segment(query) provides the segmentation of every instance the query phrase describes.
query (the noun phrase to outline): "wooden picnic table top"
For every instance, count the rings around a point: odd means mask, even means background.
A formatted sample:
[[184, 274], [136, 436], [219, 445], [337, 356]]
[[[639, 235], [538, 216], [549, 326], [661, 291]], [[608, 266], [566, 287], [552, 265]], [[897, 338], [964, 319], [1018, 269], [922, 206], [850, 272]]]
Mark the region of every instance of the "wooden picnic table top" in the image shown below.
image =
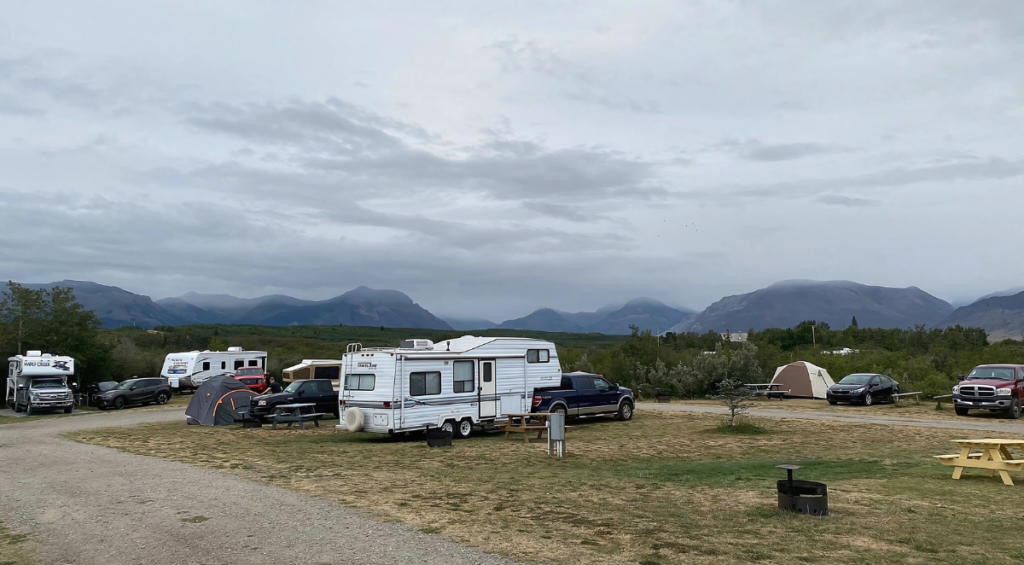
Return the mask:
[[953, 442], [963, 446], [971, 446], [981, 448], [989, 448], [1003, 446], [1020, 446], [1024, 447], [1024, 440], [1020, 439], [958, 439]]

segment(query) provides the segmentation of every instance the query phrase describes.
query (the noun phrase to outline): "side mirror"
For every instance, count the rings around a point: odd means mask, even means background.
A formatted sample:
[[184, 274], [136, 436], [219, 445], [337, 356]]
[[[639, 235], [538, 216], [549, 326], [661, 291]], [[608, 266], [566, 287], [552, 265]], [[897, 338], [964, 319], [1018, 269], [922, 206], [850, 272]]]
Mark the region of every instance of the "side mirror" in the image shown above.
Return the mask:
[[301, 389], [297, 392], [297, 396], [304, 396], [304, 390]]
[[964, 381], [965, 379], [965, 375], [961, 375], [963, 374], [959, 375], [958, 374], [957, 379], [959, 381]]
[[132, 386], [128, 389], [131, 391], [137, 390], [136, 389], [137, 387], [136, 386]]

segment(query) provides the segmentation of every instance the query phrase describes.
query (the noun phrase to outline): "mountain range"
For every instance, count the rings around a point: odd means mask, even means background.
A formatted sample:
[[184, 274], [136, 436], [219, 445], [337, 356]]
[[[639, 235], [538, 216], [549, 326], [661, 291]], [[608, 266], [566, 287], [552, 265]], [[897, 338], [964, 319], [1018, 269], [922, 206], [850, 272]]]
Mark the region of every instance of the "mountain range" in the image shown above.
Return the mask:
[[544, 307], [523, 317], [496, 323], [485, 319], [441, 318], [431, 313], [397, 290], [376, 290], [362, 286], [328, 300], [312, 301], [282, 295], [242, 298], [224, 294], [201, 294], [193, 292], [155, 301], [143, 295], [92, 282], [64, 280], [56, 283], [23, 285], [30, 288], [71, 287], [82, 305], [98, 314], [104, 327], [178, 325], [201, 323], [269, 325], [346, 325], [459, 330], [501, 329], [583, 333], [628, 334], [632, 325], [655, 333], [760, 330], [773, 327], [788, 328], [808, 319], [827, 323], [834, 328], [845, 328], [855, 316], [860, 327], [905, 328], [917, 325], [940, 328], [958, 325], [980, 327], [988, 331], [992, 340], [1024, 338], [1024, 291], [1017, 289], [994, 293], [955, 310], [950, 304], [915, 287], [901, 289], [865, 285], [848, 281], [784, 281], [750, 293], [725, 297], [698, 313], [685, 308], [669, 306], [652, 298], [639, 298], [620, 305], [610, 305], [591, 312], [566, 312]]
[[884, 328], [905, 328], [921, 324], [933, 326], [941, 322], [955, 310], [950, 304], [915, 287], [904, 289], [870, 286], [847, 281], [814, 281], [794, 280], [781, 282], [748, 294], [725, 297], [698, 314], [684, 320], [671, 329], [677, 333], [714, 331], [721, 332], [741, 332], [750, 329], [757, 331], [769, 328], [790, 328], [808, 319], [827, 323], [832, 327], [839, 329], [847, 327], [855, 316], [860, 327]]

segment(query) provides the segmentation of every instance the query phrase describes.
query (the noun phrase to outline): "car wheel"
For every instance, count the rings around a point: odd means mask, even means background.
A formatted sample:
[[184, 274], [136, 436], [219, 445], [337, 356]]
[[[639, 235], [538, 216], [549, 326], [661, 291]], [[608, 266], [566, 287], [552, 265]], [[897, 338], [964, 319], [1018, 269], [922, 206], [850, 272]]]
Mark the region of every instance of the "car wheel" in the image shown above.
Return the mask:
[[71, 414], [73, 409], [73, 407], [65, 407], [63, 411], [65, 415], [66, 414]]
[[169, 399], [169, 395], [162, 392], [157, 394], [155, 401], [157, 405], [163, 405], [167, 403]]
[[557, 405], [553, 410], [549, 410], [549, 413], [556, 414], [558, 414], [564, 417], [567, 417], [567, 412], [566, 408], [562, 405]]
[[864, 396], [863, 402], [865, 406], [869, 406], [873, 404], [873, 400], [872, 396], [870, 392], [866, 392]]
[[26, 415], [30, 416], [34, 414], [35, 412], [32, 406], [31, 401], [30, 401], [25, 405], [25, 409]]
[[465, 439], [469, 438], [472, 434], [473, 428], [473, 422], [468, 418], [461, 421], [458, 425], [455, 431], [455, 437], [459, 439]]
[[118, 397], [114, 400], [113, 405], [113, 407], [118, 410], [123, 409], [125, 405], [125, 402], [124, 397]]
[[1006, 418], [1016, 420], [1021, 417], [1021, 405], [1018, 399], [1013, 399], [1011, 403], [1010, 409], [1006, 411], [1005, 416]]
[[622, 421], [628, 421], [632, 419], [633, 415], [633, 408], [631, 404], [627, 401], [621, 403], [617, 415], [618, 419]]
[[956, 415], [959, 416], [968, 416], [969, 414], [969, 409], [965, 408], [955, 407], [954, 410]]
[[14, 412], [19, 413], [23, 412], [23, 409], [21, 405], [16, 402], [15, 401], [14, 408]]
[[449, 420], [443, 423], [440, 427], [441, 431], [447, 433], [451, 433], [454, 437], [455, 429], [455, 423]]

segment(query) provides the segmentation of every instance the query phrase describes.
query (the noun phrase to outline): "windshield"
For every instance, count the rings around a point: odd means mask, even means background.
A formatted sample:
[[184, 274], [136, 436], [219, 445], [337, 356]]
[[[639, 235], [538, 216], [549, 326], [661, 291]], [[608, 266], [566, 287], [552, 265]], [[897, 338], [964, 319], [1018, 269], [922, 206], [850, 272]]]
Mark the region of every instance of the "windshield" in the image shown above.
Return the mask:
[[44, 388], [64, 388], [63, 381], [59, 380], [34, 380], [32, 383], [31, 388], [41, 389]]
[[1014, 381], [1014, 370], [1009, 368], [977, 367], [967, 377], [968, 380], [979, 379], [989, 379], [1009, 381]]
[[134, 380], [127, 380], [122, 382], [113, 389], [118, 390], [125, 390], [129, 388], [137, 382]]
[[111, 381], [109, 382], [101, 382], [96, 385], [100, 391], [106, 391], [114, 389], [120, 384], [116, 382]]
[[301, 387], [302, 383], [298, 381], [290, 383], [284, 390], [287, 392], [292, 393], [297, 392], [300, 387]]
[[843, 378], [838, 384], [851, 385], [861, 385], [868, 384], [873, 375], [863, 374], [856, 374], [852, 375], [849, 375]]
[[261, 376], [264, 374], [262, 369], [258, 368], [241, 368], [236, 371], [236, 375], [241, 376]]

